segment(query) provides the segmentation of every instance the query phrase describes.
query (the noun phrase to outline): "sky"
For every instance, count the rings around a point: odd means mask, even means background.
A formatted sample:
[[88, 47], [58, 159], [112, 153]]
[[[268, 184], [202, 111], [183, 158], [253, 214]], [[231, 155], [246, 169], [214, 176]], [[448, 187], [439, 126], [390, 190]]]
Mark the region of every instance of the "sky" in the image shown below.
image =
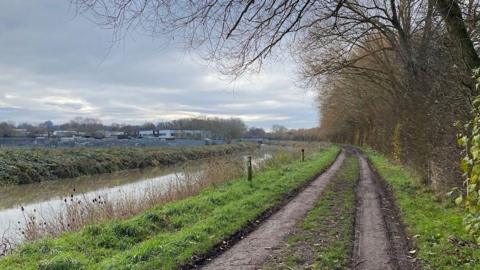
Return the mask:
[[139, 33], [129, 33], [122, 41], [112, 42], [112, 32], [95, 24], [83, 16], [76, 16], [74, 8], [66, 1], [50, 0], [16, 1], [0, 1], [0, 121], [38, 123], [47, 120], [62, 123], [77, 117], [95, 117], [107, 124], [112, 123], [141, 124], [147, 122], [156, 122], [196, 116], [239, 117], [248, 125], [268, 129], [274, 124], [280, 124], [290, 128], [307, 128], [317, 126], [318, 118], [314, 92], [299, 88], [296, 78], [296, 66], [289, 60], [267, 63], [259, 73], [244, 76], [234, 81], [220, 75], [213, 65], [200, 58], [194, 50], [187, 51], [179, 44], [167, 43], [161, 38]]

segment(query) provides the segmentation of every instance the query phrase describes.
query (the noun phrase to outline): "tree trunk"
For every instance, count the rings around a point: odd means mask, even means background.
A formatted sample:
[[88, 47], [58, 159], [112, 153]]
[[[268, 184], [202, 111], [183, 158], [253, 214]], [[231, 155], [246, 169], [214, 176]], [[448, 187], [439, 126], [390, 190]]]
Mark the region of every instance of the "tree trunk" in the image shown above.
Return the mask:
[[480, 67], [480, 60], [479, 56], [475, 50], [471, 38], [468, 33], [465, 23], [463, 19], [461, 10], [458, 4], [457, 0], [437, 0], [437, 6], [441, 15], [445, 21], [449, 35], [451, 39], [454, 43], [460, 50], [464, 62], [468, 69], [472, 69]]

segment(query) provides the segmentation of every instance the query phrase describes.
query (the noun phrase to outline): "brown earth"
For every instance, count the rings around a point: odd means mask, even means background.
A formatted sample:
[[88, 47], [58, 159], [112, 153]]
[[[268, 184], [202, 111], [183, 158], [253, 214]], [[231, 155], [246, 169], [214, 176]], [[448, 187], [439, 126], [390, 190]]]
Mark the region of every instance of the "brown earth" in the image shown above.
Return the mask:
[[414, 251], [408, 238], [406, 237], [405, 228], [401, 221], [398, 209], [395, 207], [393, 193], [385, 181], [380, 177], [376, 171], [372, 170], [372, 166], [363, 154], [359, 154], [361, 175], [357, 191], [357, 206], [355, 223], [355, 238], [352, 269], [359, 270], [378, 270], [401, 269], [421, 269], [414, 257]]

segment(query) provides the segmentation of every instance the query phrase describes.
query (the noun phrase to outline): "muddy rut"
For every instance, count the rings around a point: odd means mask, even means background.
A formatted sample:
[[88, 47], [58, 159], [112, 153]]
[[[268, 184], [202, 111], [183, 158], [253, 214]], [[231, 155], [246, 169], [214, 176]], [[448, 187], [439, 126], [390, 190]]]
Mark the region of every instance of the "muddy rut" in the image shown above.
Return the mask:
[[337, 158], [327, 171], [317, 178], [287, 204], [266, 220], [255, 230], [246, 236], [234, 245], [204, 265], [201, 269], [211, 270], [224, 269], [236, 269], [241, 270], [258, 269], [275, 248], [281, 245], [287, 237], [302, 221], [318, 200], [327, 185], [343, 164], [347, 155], [353, 154], [358, 157], [360, 165], [360, 178], [356, 191], [356, 201], [354, 241], [351, 262], [351, 268], [355, 270], [368, 270], [421, 269], [412, 254], [411, 243], [406, 235], [404, 226], [401, 221], [399, 211], [395, 206], [393, 193], [387, 184], [379, 175], [364, 155], [354, 148], [348, 147]]
[[400, 219], [398, 210], [395, 206], [394, 201], [393, 194], [386, 183], [378, 174], [364, 155], [357, 152], [360, 164], [360, 179], [357, 189], [357, 200], [355, 224], [355, 238], [352, 263], [352, 269], [359, 270], [380, 270], [403, 269], [420, 269], [415, 260], [410, 254], [411, 248], [405, 233], [405, 229]]
[[257, 265], [260, 265], [270, 253], [271, 249], [279, 245], [282, 241], [306, 215], [309, 210], [312, 209], [315, 203], [330, 180], [342, 165], [346, 154], [342, 152], [337, 159], [328, 170], [316, 179], [286, 205], [268, 219], [254, 231], [236, 244], [206, 265], [201, 269], [237, 269], [242, 270], [253, 269], [257, 269]]

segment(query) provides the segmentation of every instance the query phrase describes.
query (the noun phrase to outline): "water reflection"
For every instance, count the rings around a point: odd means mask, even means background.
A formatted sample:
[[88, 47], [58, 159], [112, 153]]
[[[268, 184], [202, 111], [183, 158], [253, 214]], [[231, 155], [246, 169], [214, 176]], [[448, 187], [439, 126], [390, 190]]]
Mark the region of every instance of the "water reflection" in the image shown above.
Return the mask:
[[[189, 177], [185, 177], [184, 172], [190, 176], [202, 173], [202, 167], [208, 161], [199, 161], [165, 168], [152, 168], [117, 172], [108, 174], [56, 180], [17, 186], [0, 187], [0, 233], [7, 232], [8, 237], [20, 241], [19, 228], [23, 227], [26, 220], [24, 215], [35, 212], [42, 215], [38, 218], [48, 220], [48, 216], [57, 215], [66, 208], [65, 200], [76, 200], [77, 196], [81, 196], [83, 201], [90, 201], [100, 196], [105, 200], [113, 201], [124, 198], [127, 196], [134, 199], [143, 196], [149, 191], [153, 190], [158, 191], [166, 190], [170, 184], [183, 179], [187, 181]], [[271, 157], [271, 149], [264, 149], [253, 154], [253, 162], [254, 166]], [[224, 161], [232, 160], [238, 161], [246, 158], [245, 154], [236, 156], [222, 157]]]
[[[16, 185], [4, 187], [0, 187], [0, 194], [2, 194], [0, 201], [0, 211], [4, 209], [25, 205], [48, 200], [55, 198], [69, 196], [75, 188], [75, 193], [85, 193], [97, 190], [116, 187], [131, 183], [139, 182], [148, 179], [153, 179], [161, 176], [170, 174], [175, 172], [176, 167], [169, 167], [165, 168], [157, 167], [144, 169], [131, 170], [93, 176], [85, 176], [69, 179], [62, 179], [22, 185]], [[194, 167], [196, 164], [192, 164]]]

